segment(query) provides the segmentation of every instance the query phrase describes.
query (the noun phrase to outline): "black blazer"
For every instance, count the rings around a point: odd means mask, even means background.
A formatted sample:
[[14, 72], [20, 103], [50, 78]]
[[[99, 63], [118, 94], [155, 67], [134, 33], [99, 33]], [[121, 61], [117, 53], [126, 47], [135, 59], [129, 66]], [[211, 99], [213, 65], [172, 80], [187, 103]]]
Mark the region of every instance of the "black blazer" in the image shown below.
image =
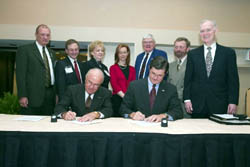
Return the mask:
[[103, 87], [100, 87], [96, 92], [93, 99], [89, 110], [87, 111], [85, 107], [85, 88], [83, 84], [78, 84], [76, 85], [72, 85], [68, 87], [63, 97], [56, 106], [54, 111], [56, 115], [60, 114], [60, 113], [68, 111], [69, 107], [73, 110], [71, 111], [76, 112], [77, 116], [82, 116], [90, 112], [97, 111], [101, 112], [105, 117], [106, 118], [111, 116], [113, 111], [112, 112], [112, 107], [110, 99], [111, 97], [111, 91]]
[[98, 68], [101, 69], [104, 74], [104, 80], [101, 86], [106, 87], [104, 88], [108, 88], [109, 83], [110, 79], [110, 77], [108, 69], [102, 62], [100, 65], [100, 67], [97, 62], [94, 58], [91, 58], [91, 59], [83, 64], [83, 68], [85, 73], [83, 79], [84, 77], [84, 81], [85, 79], [86, 74], [90, 69], [94, 68]]
[[[66, 88], [70, 85], [79, 84], [79, 82], [77, 78], [75, 70], [69, 58], [68, 57], [64, 58], [66, 59], [60, 60], [56, 63], [55, 70], [55, 76], [57, 95], [59, 96], [59, 100], [61, 100], [63, 95], [66, 90]], [[81, 73], [81, 76], [85, 75], [83, 67], [83, 63], [79, 61], [77, 61], [79, 66], [79, 69]], [[66, 72], [65, 68], [71, 68], [72, 70], [72, 72]], [[82, 84], [84, 81], [85, 80], [82, 80]]]
[[[29, 106], [34, 107], [38, 107], [42, 105], [45, 94], [45, 71], [45, 65], [38, 48], [37, 47], [35, 41], [34, 43], [21, 46], [18, 48], [16, 58], [16, 78], [17, 82], [18, 96], [19, 98], [23, 97], [27, 97], [29, 101]], [[52, 63], [52, 64], [54, 68], [55, 56], [55, 55], [53, 51], [47, 47]]]
[[228, 104], [238, 104], [239, 92], [239, 79], [236, 61], [236, 55], [233, 49], [216, 44], [216, 50], [211, 72], [209, 77], [207, 77], [206, 66], [204, 55], [204, 45], [192, 50], [188, 53], [186, 69], [184, 83], [184, 100], [190, 99], [192, 103], [193, 109], [193, 113], [200, 113], [203, 109], [207, 102], [209, 109], [213, 113], [227, 113]]
[[171, 84], [166, 82], [165, 80], [160, 83], [158, 91], [156, 97], [154, 105], [152, 111], [150, 108], [149, 96], [148, 85], [148, 78], [147, 78], [139, 80], [133, 81], [132, 81], [129, 86], [122, 103], [121, 106], [120, 111], [122, 115], [127, 114], [138, 111], [138, 110], [143, 113], [147, 117], [154, 114], [159, 114], [166, 113], [172, 116], [174, 120], [178, 119], [183, 118], [183, 113], [181, 107], [180, 101], [178, 97], [177, 91], [175, 86]]

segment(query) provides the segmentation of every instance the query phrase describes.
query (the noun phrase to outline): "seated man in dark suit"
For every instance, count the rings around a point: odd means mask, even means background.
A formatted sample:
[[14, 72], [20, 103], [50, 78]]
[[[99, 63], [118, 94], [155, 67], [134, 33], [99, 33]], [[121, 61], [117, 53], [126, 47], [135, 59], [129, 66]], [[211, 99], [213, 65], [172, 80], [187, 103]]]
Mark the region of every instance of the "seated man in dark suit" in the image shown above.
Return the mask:
[[110, 99], [111, 97], [111, 92], [107, 89], [103, 87], [100, 87], [104, 79], [104, 73], [99, 69], [95, 68], [88, 71], [86, 75], [85, 81], [85, 85], [80, 84], [69, 86], [60, 102], [56, 105], [55, 110], [55, 115], [61, 115], [62, 118], [66, 120], [74, 120], [78, 116], [82, 116], [77, 121], [91, 121], [95, 119], [102, 118], [106, 118], [112, 116], [112, 107]]
[[183, 118], [183, 114], [180, 101], [178, 97], [177, 91], [175, 86], [167, 82], [163, 79], [165, 75], [168, 70], [168, 61], [164, 57], [158, 56], [151, 61], [150, 66], [149, 77], [144, 79], [138, 80], [131, 82], [126, 93], [121, 106], [120, 111], [122, 115], [127, 115], [134, 120], [142, 120], [150, 122], [158, 122], [167, 117], [170, 120], [174, 120], [178, 119]]

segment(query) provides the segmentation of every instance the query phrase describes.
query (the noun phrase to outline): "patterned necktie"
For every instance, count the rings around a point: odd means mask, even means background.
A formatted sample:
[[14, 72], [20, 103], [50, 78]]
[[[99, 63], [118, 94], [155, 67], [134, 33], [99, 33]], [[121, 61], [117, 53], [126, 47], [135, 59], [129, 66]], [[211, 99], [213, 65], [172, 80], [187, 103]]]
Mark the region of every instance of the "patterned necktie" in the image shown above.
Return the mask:
[[74, 60], [74, 66], [76, 74], [78, 81], [78, 83], [81, 83], [81, 80], [79, 70], [77, 64], [76, 60], [75, 62]]
[[47, 55], [45, 51], [45, 47], [42, 48], [43, 54], [43, 59], [45, 66], [45, 86], [48, 87], [51, 85], [51, 79], [50, 72], [49, 63]]
[[91, 105], [92, 102], [91, 95], [90, 93], [85, 103], [86, 110], [87, 109], [89, 109]]
[[177, 67], [177, 71], [179, 71], [181, 66], [181, 62], [182, 62], [180, 58], [178, 61]]
[[143, 77], [143, 76], [145, 69], [146, 64], [149, 54], [150, 53], [146, 53], [146, 57], [145, 57], [142, 65], [141, 68], [139, 76], [139, 79], [142, 79]]
[[209, 78], [212, 67], [212, 60], [211, 47], [206, 48], [208, 49], [208, 51], [206, 57], [206, 61], [205, 59], [206, 63], [207, 75]]
[[154, 83], [150, 93], [150, 106], [151, 110], [153, 107], [156, 95], [156, 91], [155, 86], [156, 86]]

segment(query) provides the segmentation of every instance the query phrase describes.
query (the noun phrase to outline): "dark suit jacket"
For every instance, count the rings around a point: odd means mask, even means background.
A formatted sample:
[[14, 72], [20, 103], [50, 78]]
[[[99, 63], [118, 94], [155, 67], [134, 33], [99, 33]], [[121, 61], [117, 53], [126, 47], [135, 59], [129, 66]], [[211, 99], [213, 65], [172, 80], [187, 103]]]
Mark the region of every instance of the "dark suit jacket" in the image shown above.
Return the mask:
[[117, 94], [120, 90], [121, 91], [125, 93], [126, 93], [128, 87], [130, 82], [134, 80], [135, 80], [135, 68], [131, 66], [129, 66], [129, 75], [127, 80], [124, 74], [120, 68], [118, 64], [115, 64], [110, 67], [110, 80], [113, 90], [113, 94]]
[[152, 110], [151, 112], [149, 99], [148, 82], [148, 78], [147, 78], [139, 80], [133, 81], [132, 81], [129, 86], [124, 98], [121, 106], [120, 111], [122, 115], [127, 114], [138, 111], [138, 110], [143, 113], [147, 117], [154, 114], [159, 114], [166, 113], [172, 116], [174, 120], [178, 119], [183, 118], [183, 113], [181, 107], [180, 101], [178, 98], [176, 87], [171, 84], [167, 83], [165, 80], [160, 83], [158, 91], [156, 97], [154, 105]]
[[112, 114], [112, 107], [110, 99], [111, 97], [111, 92], [107, 89], [103, 87], [100, 87], [96, 92], [92, 101], [89, 111], [86, 110], [85, 105], [85, 88], [83, 84], [78, 84], [76, 85], [72, 85], [68, 87], [62, 99], [56, 106], [54, 111], [56, 115], [60, 114], [60, 113], [68, 111], [69, 107], [73, 110], [71, 111], [76, 112], [77, 116], [82, 116], [88, 113], [89, 112], [98, 111], [104, 114], [105, 118], [110, 117]]
[[209, 78], [207, 76], [205, 60], [204, 55], [204, 45], [192, 50], [188, 53], [186, 69], [184, 83], [184, 100], [190, 99], [192, 103], [194, 113], [201, 113], [206, 103], [208, 104], [209, 110], [213, 113], [226, 113], [228, 104], [238, 104], [239, 92], [239, 80], [237, 67], [236, 60], [236, 55], [234, 50], [217, 44], [216, 49], [214, 60]]
[[[149, 66], [152, 59], [157, 56], [161, 56], [167, 59], [167, 53], [161, 50], [155, 49], [154, 49], [147, 64], [145, 68], [146, 72], [145, 70], [145, 74], [144, 78], [147, 78], [149, 74]], [[139, 78], [140, 67], [143, 62], [142, 61], [144, 57], [145, 53], [146, 52], [143, 52], [139, 54], [136, 58], [135, 66], [136, 74], [136, 79], [140, 79]]]
[[[59, 100], [63, 98], [62, 97], [67, 87], [67, 86], [77, 84], [79, 84], [79, 82], [77, 78], [75, 70], [69, 58], [67, 56], [66, 58], [57, 62], [55, 68], [55, 80], [57, 93], [59, 97]], [[81, 72], [81, 76], [85, 75], [83, 67], [83, 64], [79, 61], [77, 61], [79, 66], [79, 68]], [[65, 68], [68, 67], [72, 69], [74, 71], [70, 73], [66, 73]], [[84, 81], [85, 80], [82, 80], [82, 84]]]
[[97, 61], [93, 58], [90, 59], [90, 60], [84, 63], [83, 64], [83, 68], [85, 73], [83, 77], [84, 82], [85, 80], [85, 76], [88, 71], [93, 68], [97, 68], [101, 69], [104, 74], [104, 80], [101, 86], [106, 87], [104, 88], [108, 88], [109, 83], [110, 79], [110, 78], [109, 74], [106, 74], [110, 72], [108, 72], [108, 68], [102, 63], [101, 64], [101, 68], [97, 63]]
[[[35, 42], [34, 44], [23, 45], [25, 46], [20, 46], [17, 51], [16, 62], [16, 78], [17, 82], [18, 96], [19, 98], [23, 97], [27, 97], [29, 101], [29, 106], [34, 107], [38, 107], [42, 105], [45, 94], [45, 76], [44, 78], [45, 72], [45, 67], [44, 62], [38, 49]], [[54, 53], [51, 49], [47, 48], [49, 52], [50, 57], [52, 61], [53, 66], [54, 68]]]

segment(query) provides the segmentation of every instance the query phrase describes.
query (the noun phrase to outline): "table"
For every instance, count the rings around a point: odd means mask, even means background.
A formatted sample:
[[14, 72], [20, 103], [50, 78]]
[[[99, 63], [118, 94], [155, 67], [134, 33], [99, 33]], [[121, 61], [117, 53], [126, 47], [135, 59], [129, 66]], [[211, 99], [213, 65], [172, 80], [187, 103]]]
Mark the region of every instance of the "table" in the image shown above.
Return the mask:
[[159, 167], [163, 166], [168, 167], [215, 167], [219, 166], [228, 167], [241, 167], [250, 166], [250, 126], [246, 125], [239, 126], [219, 124], [206, 119], [184, 119], [170, 122], [167, 128], [160, 127], [160, 125], [150, 126], [140, 126], [131, 122], [129, 119], [117, 118], [102, 119], [99, 123], [88, 125], [83, 125], [75, 124], [70, 121], [59, 120], [55, 123], [50, 123], [50, 117], [46, 117], [38, 122], [17, 121], [13, 119], [20, 117], [20, 115], [8, 115], [0, 114], [0, 166], [7, 167], [11, 166], [26, 167], [48, 167], [67, 166], [74, 167], [82, 166], [101, 167]]

